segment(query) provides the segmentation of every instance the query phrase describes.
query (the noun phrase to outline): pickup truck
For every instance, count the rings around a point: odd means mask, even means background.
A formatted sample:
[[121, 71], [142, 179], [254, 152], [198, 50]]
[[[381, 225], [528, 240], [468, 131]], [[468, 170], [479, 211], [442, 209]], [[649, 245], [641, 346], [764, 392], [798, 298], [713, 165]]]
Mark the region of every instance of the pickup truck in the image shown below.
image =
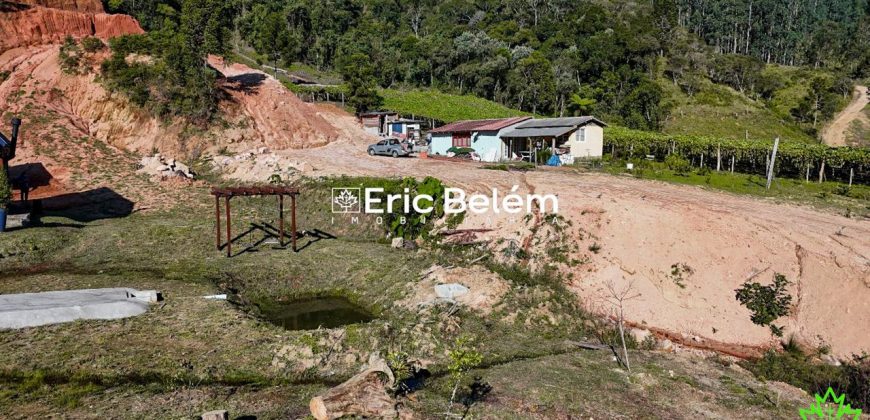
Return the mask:
[[408, 156], [411, 152], [410, 146], [398, 139], [392, 138], [387, 138], [369, 146], [368, 147], [368, 154], [372, 156], [377, 155], [386, 155], [395, 157], [404, 156]]

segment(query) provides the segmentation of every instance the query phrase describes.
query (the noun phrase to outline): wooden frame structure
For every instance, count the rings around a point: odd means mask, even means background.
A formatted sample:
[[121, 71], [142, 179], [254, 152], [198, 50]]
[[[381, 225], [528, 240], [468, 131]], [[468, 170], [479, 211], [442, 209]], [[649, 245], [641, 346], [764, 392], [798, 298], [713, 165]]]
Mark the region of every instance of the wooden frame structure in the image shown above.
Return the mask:
[[221, 212], [220, 199], [224, 198], [225, 202], [226, 226], [226, 241], [227, 257], [231, 257], [231, 242], [232, 244], [230, 198], [239, 196], [243, 197], [248, 196], [278, 196], [278, 202], [280, 246], [284, 246], [285, 233], [284, 228], [284, 196], [289, 196], [291, 200], [291, 240], [293, 252], [297, 252], [296, 203], [296, 198], [300, 193], [297, 188], [289, 187], [235, 187], [233, 188], [213, 188], [210, 193], [215, 196], [216, 238], [216, 246], [217, 250], [221, 250]]

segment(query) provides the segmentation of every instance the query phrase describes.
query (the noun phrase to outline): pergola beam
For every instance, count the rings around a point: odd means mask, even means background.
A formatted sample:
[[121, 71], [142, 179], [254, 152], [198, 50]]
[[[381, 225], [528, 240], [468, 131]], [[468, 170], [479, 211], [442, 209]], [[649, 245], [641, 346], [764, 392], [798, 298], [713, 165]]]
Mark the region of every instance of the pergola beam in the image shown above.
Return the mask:
[[222, 188], [213, 188], [211, 194], [215, 196], [216, 238], [216, 247], [219, 251], [221, 247], [221, 216], [220, 199], [224, 198], [226, 209], [225, 208], [226, 226], [226, 238], [227, 258], [232, 256], [231, 246], [232, 240], [230, 199], [239, 196], [278, 196], [278, 202], [280, 246], [284, 246], [285, 233], [284, 225], [284, 196], [289, 195], [291, 199], [291, 238], [293, 252], [297, 251], [296, 203], [296, 196], [301, 193], [297, 188], [289, 187], [270, 187], [244, 187]]

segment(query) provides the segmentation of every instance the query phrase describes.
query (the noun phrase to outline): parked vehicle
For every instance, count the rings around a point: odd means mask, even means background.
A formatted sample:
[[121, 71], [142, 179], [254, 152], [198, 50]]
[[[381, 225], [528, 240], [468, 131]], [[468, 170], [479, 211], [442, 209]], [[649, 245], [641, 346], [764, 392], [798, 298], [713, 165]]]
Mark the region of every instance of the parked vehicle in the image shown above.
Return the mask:
[[386, 155], [396, 157], [403, 156], [407, 156], [411, 153], [411, 149], [406, 143], [394, 138], [387, 138], [369, 146], [368, 149], [368, 154], [372, 156], [377, 155]]

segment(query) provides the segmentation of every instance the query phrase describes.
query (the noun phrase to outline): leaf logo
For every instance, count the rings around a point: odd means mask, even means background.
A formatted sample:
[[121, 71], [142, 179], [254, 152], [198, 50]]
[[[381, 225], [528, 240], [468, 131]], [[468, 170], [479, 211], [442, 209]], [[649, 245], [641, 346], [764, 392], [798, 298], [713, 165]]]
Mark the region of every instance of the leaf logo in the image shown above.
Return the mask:
[[859, 420], [863, 411], [859, 409], [853, 409], [850, 405], [845, 403], [845, 394], [837, 396], [830, 386], [823, 397], [815, 394], [816, 403], [812, 404], [808, 409], [799, 409], [800, 417], [804, 420], [809, 420], [822, 419], [827, 420], [850, 419]]
[[360, 188], [332, 188], [332, 213], [360, 213]]

